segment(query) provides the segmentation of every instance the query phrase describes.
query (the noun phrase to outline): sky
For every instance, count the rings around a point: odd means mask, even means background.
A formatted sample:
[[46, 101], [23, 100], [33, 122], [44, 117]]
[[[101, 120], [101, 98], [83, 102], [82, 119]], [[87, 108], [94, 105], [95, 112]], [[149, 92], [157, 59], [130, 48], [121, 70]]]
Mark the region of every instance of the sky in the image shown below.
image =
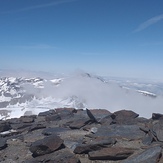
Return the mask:
[[145, 78], [163, 80], [163, 7], [163, 0], [86, 0], [0, 0], [0, 69], [21, 69], [39, 71], [44, 71], [60, 73], [65, 73], [80, 70], [93, 73], [104, 76], [117, 76], [124, 77]]

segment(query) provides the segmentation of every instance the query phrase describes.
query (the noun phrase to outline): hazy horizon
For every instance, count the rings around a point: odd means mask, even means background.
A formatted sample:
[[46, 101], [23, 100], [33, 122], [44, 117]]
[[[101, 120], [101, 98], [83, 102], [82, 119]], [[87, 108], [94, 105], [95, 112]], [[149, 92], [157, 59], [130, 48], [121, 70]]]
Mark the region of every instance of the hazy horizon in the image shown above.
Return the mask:
[[0, 18], [1, 22], [0, 31], [0, 69], [23, 69], [31, 71], [43, 71], [61, 73], [69, 73], [78, 70], [94, 73], [103, 76], [110, 76], [131, 77], [163, 80], [162, 66], [163, 54], [163, 11], [162, 13], [163, 0], [156, 1], [152, 0], [139, 0], [135, 1], [127, 0], [123, 1], [119, 0], [41, 0], [28, 0], [28, 1], [14, 0], [0, 1]]

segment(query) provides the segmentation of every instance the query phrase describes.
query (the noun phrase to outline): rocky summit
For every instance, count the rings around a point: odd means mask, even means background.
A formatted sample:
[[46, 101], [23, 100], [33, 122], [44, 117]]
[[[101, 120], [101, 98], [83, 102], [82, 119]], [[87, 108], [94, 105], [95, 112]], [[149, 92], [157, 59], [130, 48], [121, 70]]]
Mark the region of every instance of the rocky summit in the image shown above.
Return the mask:
[[163, 115], [158, 113], [153, 113], [151, 118], [148, 119], [141, 117], [136, 113], [130, 110], [122, 110], [112, 113], [107, 110], [101, 109], [85, 109], [87, 110], [79, 109], [77, 110], [73, 108], [58, 108], [56, 109], [43, 112], [37, 115], [23, 116], [19, 118], [14, 118], [0, 121], [0, 162], [3, 163], [163, 163], [162, 151], [163, 145]]

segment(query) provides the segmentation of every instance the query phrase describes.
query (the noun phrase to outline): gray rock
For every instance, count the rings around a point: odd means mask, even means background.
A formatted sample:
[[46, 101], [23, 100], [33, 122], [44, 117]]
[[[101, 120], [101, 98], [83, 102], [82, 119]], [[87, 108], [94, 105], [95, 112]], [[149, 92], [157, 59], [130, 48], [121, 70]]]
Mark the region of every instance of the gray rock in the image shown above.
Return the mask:
[[50, 111], [41, 112], [37, 115], [39, 116], [49, 116], [55, 114], [55, 111], [53, 110], [48, 110]]
[[55, 134], [58, 135], [59, 133], [68, 131], [71, 129], [59, 127], [55, 127], [53, 128], [48, 128], [44, 130], [43, 130], [42, 134], [47, 135], [51, 135]]
[[89, 152], [89, 159], [94, 160], [121, 160], [125, 159], [134, 153], [134, 150], [129, 148], [117, 147], [113, 147], [111, 148], [103, 148], [99, 150], [91, 152]]
[[153, 113], [152, 115], [152, 119], [155, 120], [163, 119], [163, 114], [157, 113]]
[[84, 126], [90, 122], [92, 121], [88, 118], [84, 118], [82, 119], [77, 119], [72, 122], [69, 127], [72, 129], [79, 129]]
[[139, 126], [135, 125], [112, 125], [105, 127], [105, 126], [98, 129], [98, 131], [93, 135], [91, 136], [96, 137], [100, 136], [105, 137], [118, 137], [130, 139], [140, 139], [144, 137], [145, 135], [145, 133], [139, 129]]
[[55, 135], [51, 135], [53, 136], [46, 137], [43, 139], [37, 141], [33, 143], [32, 144], [29, 150], [33, 153], [33, 157], [35, 157], [39, 156], [53, 152], [57, 150], [63, 146], [63, 140], [59, 137]]
[[42, 163], [40, 162], [47, 163], [81, 163], [79, 159], [71, 152], [66, 149], [64, 149], [48, 154], [37, 157], [24, 162], [25, 163], [40, 163], [38, 162]]
[[33, 115], [30, 116], [22, 116], [20, 117], [20, 121], [24, 123], [31, 123], [35, 121], [33, 120], [37, 117]]
[[91, 109], [88, 111], [90, 111], [93, 116], [94, 116], [97, 121], [99, 121], [107, 116], [111, 115], [111, 114], [108, 110], [102, 109]]
[[44, 124], [35, 124], [31, 126], [29, 130], [30, 131], [32, 131], [40, 129], [46, 128], [46, 125]]
[[116, 140], [115, 142], [115, 139], [107, 139], [99, 140], [97, 139], [91, 142], [92, 143], [85, 144], [81, 144], [79, 145], [75, 148], [74, 153], [78, 154], [82, 154], [84, 153], [86, 154], [91, 151], [95, 151], [100, 149], [104, 147], [108, 147], [106, 146], [115, 144]]
[[114, 112], [115, 118], [115, 122], [118, 124], [126, 124], [130, 123], [131, 125], [132, 120], [138, 117], [140, 115], [130, 110], [119, 110], [121, 111]]
[[151, 135], [147, 134], [142, 140], [142, 143], [145, 145], [151, 145], [152, 141], [153, 141], [153, 137]]
[[161, 155], [161, 151], [162, 151], [161, 147], [157, 146], [153, 147], [152, 147], [148, 149], [143, 152], [130, 157], [130, 158], [127, 159], [121, 162], [122, 163], [157, 163]]
[[106, 116], [103, 118], [99, 120], [99, 123], [103, 125], [108, 125], [113, 124], [113, 120], [111, 116], [112, 115], [107, 115], [109, 116]]
[[61, 118], [58, 114], [54, 114], [52, 115], [46, 116], [45, 119], [47, 122], [56, 121], [62, 120], [61, 119]]
[[90, 110], [86, 109], [86, 112], [88, 116], [92, 122], [98, 122], [94, 116], [91, 112]]
[[72, 113], [76, 111], [75, 110], [71, 108], [66, 108], [68, 109], [64, 108], [62, 109], [57, 109], [56, 112], [62, 120], [65, 119], [71, 118], [75, 115]]
[[15, 130], [21, 129], [25, 129], [26, 127], [26, 129], [32, 126], [32, 124], [30, 123], [20, 123], [18, 124], [11, 124], [11, 128]]
[[7, 139], [1, 138], [0, 139], [0, 150], [1, 150], [7, 147], [6, 140]]
[[153, 129], [152, 130], [156, 136], [159, 141], [163, 141], [163, 120], [161, 120], [159, 121], [153, 125]]
[[3, 132], [8, 130], [11, 129], [10, 125], [8, 125], [10, 124], [4, 121], [0, 121], [0, 132]]

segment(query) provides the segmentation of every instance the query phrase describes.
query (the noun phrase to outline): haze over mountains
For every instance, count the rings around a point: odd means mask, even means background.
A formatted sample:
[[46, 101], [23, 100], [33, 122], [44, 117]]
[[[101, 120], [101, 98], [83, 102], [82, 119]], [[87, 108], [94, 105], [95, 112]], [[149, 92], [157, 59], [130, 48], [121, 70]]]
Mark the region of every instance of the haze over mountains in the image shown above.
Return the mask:
[[[0, 109], [1, 119], [19, 117], [23, 115], [36, 114], [43, 111], [60, 107], [73, 107], [79, 109], [87, 109], [85, 108], [94, 109], [107, 109], [112, 112], [123, 109], [136, 111], [141, 116], [150, 118], [153, 112], [157, 112], [161, 113], [163, 106], [163, 83], [158, 82], [146, 81], [135, 80], [131, 79], [107, 77], [101, 77], [87, 73], [77, 73], [69, 75], [53, 75], [44, 73], [38, 74], [35, 71], [25, 75], [23, 75], [27, 77], [21, 77], [19, 73], [17, 76], [10, 73], [11, 74], [5, 76], [1, 74], [0, 85]], [[42, 77], [38, 77], [39, 74]]]

